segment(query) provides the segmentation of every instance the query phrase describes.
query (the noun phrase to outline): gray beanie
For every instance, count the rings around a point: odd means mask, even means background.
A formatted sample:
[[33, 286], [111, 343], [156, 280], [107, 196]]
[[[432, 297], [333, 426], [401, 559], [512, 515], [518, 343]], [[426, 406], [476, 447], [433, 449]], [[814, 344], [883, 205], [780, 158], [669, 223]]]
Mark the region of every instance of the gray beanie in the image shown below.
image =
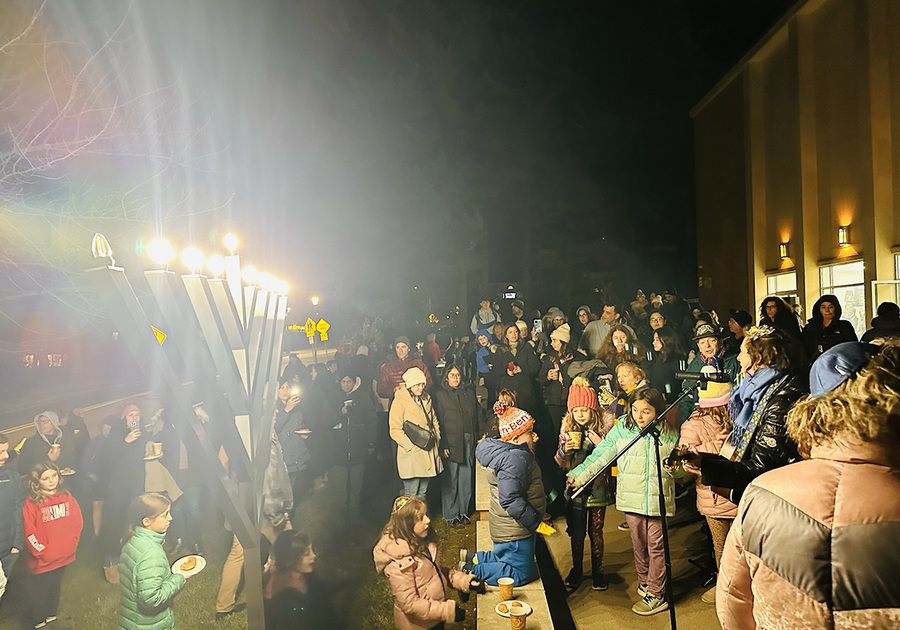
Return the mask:
[[394, 342], [395, 347], [397, 343], [403, 343], [407, 345], [409, 348], [410, 344], [410, 339], [406, 336], [401, 335], [396, 338]]

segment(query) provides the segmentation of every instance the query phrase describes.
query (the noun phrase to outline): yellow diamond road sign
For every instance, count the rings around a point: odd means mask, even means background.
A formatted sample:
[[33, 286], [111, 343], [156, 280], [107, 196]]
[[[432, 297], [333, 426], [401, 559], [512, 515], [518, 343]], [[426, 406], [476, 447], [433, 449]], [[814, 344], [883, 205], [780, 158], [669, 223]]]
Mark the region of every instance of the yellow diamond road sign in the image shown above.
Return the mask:
[[311, 318], [307, 318], [305, 326], [305, 332], [307, 337], [313, 337], [316, 329], [316, 324]]
[[151, 325], [151, 327], [156, 337], [159, 344], [162, 345], [167, 337], [167, 335], [155, 327]]
[[319, 319], [316, 325], [316, 329], [321, 333], [327, 334], [327, 332], [330, 328], [330, 324], [323, 319]]

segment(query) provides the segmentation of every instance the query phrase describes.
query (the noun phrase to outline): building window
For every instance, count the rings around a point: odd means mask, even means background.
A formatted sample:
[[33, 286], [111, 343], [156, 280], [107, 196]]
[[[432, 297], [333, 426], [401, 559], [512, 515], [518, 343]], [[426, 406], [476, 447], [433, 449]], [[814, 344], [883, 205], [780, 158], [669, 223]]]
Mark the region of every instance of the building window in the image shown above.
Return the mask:
[[62, 354], [48, 354], [47, 359], [48, 357], [48, 367], [61, 367], [63, 363], [63, 358], [64, 358]]
[[840, 303], [842, 310], [841, 317], [852, 324], [858, 336], [867, 330], [865, 286], [864, 281], [864, 263], [859, 261], [849, 263], [832, 265], [820, 267], [820, 279], [821, 295], [832, 294], [836, 296]]
[[785, 273], [772, 274], [767, 276], [767, 295], [776, 295], [781, 297], [786, 300], [790, 305], [797, 305], [799, 300], [797, 290], [797, 277], [796, 272], [787, 272]]
[[32, 368], [36, 367], [36, 358], [34, 354], [27, 354], [29, 355], [24, 355], [23, 360], [24, 364], [26, 368]]

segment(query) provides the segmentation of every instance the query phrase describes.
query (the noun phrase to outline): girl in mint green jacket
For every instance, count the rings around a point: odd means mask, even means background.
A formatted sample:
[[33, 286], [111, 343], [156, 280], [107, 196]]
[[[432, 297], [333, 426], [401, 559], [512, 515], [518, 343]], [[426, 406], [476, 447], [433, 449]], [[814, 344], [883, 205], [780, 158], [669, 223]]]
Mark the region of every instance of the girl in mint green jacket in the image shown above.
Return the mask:
[[[655, 443], [652, 436], [647, 435], [621, 457], [618, 461], [616, 508], [625, 514], [632, 540], [636, 568], [639, 579], [638, 594], [643, 598], [631, 608], [636, 614], [649, 615], [668, 609], [668, 603], [665, 599], [665, 569], [661, 518], [659, 507]], [[665, 400], [655, 388], [641, 388], [632, 393], [628, 401], [627, 412], [581, 465], [567, 474], [567, 486], [577, 488], [586, 484], [594, 474], [613, 459], [617, 452], [653, 421], [665, 408]], [[678, 443], [678, 433], [662, 422], [661, 446], [659, 456], [664, 460]], [[667, 516], [673, 516], [675, 511], [673, 478], [670, 472], [663, 468], [663, 487]]]
[[185, 584], [185, 577], [179, 574], [173, 574], [162, 545], [165, 539], [165, 534], [172, 520], [169, 499], [158, 493], [148, 493], [138, 496], [129, 507], [129, 519], [131, 535], [121, 552], [119, 564], [121, 598], [119, 614], [119, 630], [175, 630], [175, 618], [172, 605], [174, 597]]

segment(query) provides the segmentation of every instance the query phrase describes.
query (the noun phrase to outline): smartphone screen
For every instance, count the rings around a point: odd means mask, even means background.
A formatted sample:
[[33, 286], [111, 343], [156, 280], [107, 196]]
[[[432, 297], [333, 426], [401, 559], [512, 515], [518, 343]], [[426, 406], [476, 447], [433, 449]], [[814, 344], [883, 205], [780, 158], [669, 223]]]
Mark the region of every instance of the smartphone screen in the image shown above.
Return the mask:
[[540, 319], [534, 319], [533, 321], [533, 325], [534, 329], [538, 332], [542, 332], [542, 320]]

